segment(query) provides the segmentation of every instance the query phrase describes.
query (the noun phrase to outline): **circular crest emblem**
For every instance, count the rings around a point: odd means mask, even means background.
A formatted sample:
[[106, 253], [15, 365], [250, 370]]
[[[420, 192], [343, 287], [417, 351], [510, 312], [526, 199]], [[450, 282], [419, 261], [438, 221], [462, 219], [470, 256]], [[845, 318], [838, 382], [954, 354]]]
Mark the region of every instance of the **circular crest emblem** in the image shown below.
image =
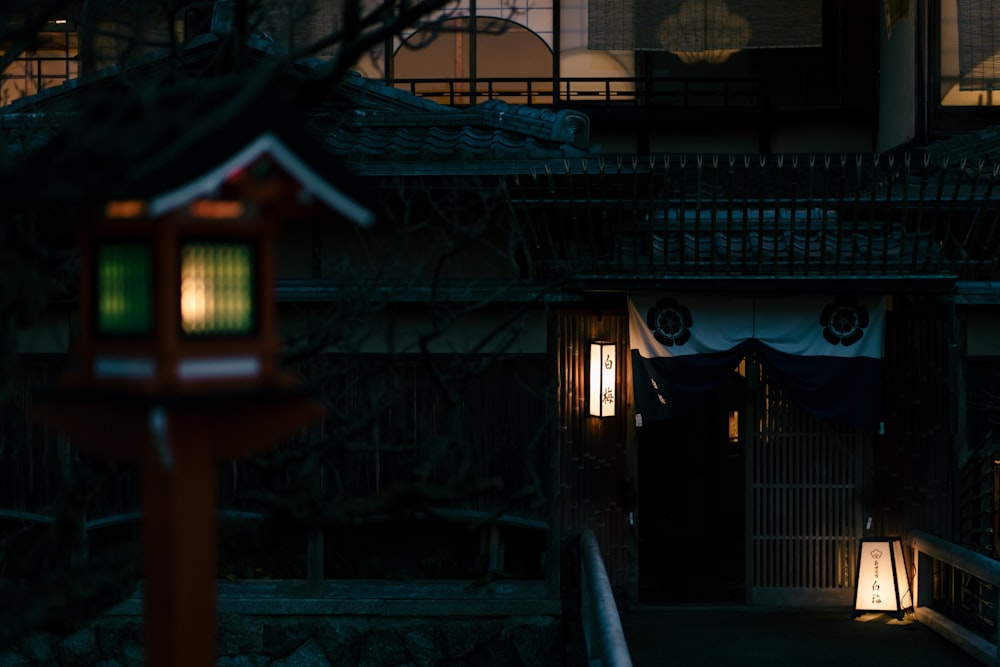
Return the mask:
[[820, 324], [823, 328], [823, 338], [832, 345], [841, 345], [848, 346], [860, 341], [864, 334], [864, 329], [869, 325], [869, 315], [866, 307], [851, 297], [840, 297], [833, 302], [825, 306], [820, 317]]
[[691, 337], [690, 328], [693, 322], [689, 309], [675, 299], [668, 297], [664, 297], [657, 302], [655, 307], [650, 308], [647, 314], [646, 322], [657, 341], [668, 347], [684, 345]]

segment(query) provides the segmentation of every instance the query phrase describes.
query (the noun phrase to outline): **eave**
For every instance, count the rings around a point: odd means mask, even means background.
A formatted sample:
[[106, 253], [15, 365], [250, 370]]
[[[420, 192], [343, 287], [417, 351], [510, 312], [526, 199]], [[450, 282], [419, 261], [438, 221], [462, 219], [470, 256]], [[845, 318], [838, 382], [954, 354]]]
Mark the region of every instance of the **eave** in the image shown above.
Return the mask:
[[1000, 305], [1000, 281], [959, 281], [955, 288], [955, 304], [962, 306], [993, 306]]
[[500, 178], [502, 190], [527, 239], [526, 262], [539, 276], [560, 276], [567, 282], [589, 286], [640, 280], [696, 280], [708, 284], [797, 280], [814, 284], [861, 280], [883, 285], [906, 283], [922, 290], [938, 291], [950, 281], [1000, 279], [1000, 185], [997, 170], [980, 165], [976, 170], [963, 163], [933, 167], [874, 156], [816, 159], [810, 156], [737, 158], [666, 156], [645, 161], [605, 163], [601, 170], [584, 173], [555, 165], [542, 172]]
[[945, 294], [955, 292], [956, 278], [950, 275], [912, 277], [899, 275], [889, 276], [859, 275], [851, 277], [747, 276], [718, 275], [712, 276], [670, 276], [639, 274], [625, 275], [577, 275], [564, 282], [564, 289], [571, 292], [632, 291], [654, 291], [667, 289], [734, 293], [739, 292], [758, 293], [772, 291], [810, 293], [827, 293], [878, 294], [901, 293]]
[[396, 286], [381, 284], [353, 284], [346, 288], [343, 284], [322, 280], [279, 280], [274, 290], [277, 302], [287, 304], [326, 304], [336, 302], [347, 296], [363, 294], [365, 298], [375, 302], [403, 304], [410, 303], [491, 304], [556, 303], [578, 302], [583, 300], [582, 294], [575, 290], [564, 290], [559, 285], [494, 283], [438, 286], [420, 285]]

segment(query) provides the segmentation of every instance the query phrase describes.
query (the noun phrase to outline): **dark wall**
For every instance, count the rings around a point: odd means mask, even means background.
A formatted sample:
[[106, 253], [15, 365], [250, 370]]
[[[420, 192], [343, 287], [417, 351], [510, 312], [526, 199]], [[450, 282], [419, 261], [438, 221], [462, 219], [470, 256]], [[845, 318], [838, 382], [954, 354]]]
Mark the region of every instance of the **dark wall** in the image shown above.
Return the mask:
[[[561, 464], [561, 534], [563, 538], [564, 563], [562, 579], [563, 590], [579, 588], [578, 560], [574, 561], [575, 547], [581, 531], [587, 528], [593, 529], [602, 553], [610, 582], [617, 595], [623, 593], [631, 560], [627, 550], [630, 529], [627, 523], [630, 499], [627, 489], [627, 420], [631, 418], [628, 364], [628, 320], [624, 305], [624, 295], [618, 295], [619, 302], [560, 311], [557, 316], [555, 330], [561, 386], [559, 412], [559, 441]], [[588, 393], [589, 345], [593, 340], [609, 340], [617, 343], [618, 375], [616, 414], [612, 417], [590, 417], [587, 404]]]
[[874, 478], [870, 485], [870, 506], [876, 507], [874, 528], [883, 534], [904, 534], [913, 529], [919, 529], [950, 539], [952, 529], [954, 460], [950, 422], [953, 400], [949, 387], [947, 316], [944, 306], [931, 299], [897, 298], [887, 317], [885, 353], [886, 403], [885, 435], [877, 437], [874, 449]]

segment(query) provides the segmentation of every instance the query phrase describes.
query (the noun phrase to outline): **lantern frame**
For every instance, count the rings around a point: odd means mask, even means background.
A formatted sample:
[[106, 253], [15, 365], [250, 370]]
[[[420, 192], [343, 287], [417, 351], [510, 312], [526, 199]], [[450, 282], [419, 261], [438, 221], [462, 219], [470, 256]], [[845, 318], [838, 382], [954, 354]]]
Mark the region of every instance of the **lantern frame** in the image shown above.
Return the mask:
[[[890, 614], [902, 620], [905, 611], [913, 608], [912, 594], [904, 556], [901, 537], [896, 536], [862, 538], [859, 542], [855, 587], [854, 616], [872, 612]], [[887, 568], [891, 579], [891, 589], [885, 590], [882, 582], [886, 579], [880, 574]]]
[[590, 349], [589, 378], [589, 415], [600, 418], [611, 417], [616, 415], [617, 392], [617, 364], [616, 343], [605, 340], [591, 341]]

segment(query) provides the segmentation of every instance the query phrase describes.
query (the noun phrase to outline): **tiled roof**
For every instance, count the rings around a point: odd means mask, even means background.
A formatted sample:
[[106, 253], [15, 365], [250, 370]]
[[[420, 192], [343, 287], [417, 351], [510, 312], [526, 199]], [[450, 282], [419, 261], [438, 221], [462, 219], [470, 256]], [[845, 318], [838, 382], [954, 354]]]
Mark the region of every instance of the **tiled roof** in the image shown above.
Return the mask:
[[[544, 163], [595, 156], [598, 151], [589, 145], [589, 118], [583, 113], [568, 110], [558, 111], [492, 100], [466, 109], [446, 106], [352, 72], [337, 85], [334, 94], [309, 111], [311, 128], [322, 146], [348, 163], [359, 173], [371, 174], [388, 173], [510, 173], [530, 170], [532, 163]], [[88, 80], [78, 80], [0, 110], [0, 129], [7, 135], [12, 154], [34, 149], [58, 133], [39, 131], [46, 126], [53, 131], [75, 115], [65, 110], [83, 108], [81, 99], [101, 102], [101, 83], [114, 83], [113, 71]], [[301, 61], [292, 67], [305, 78], [324, 63]], [[124, 92], [115, 86], [113, 92], [120, 96]]]
[[468, 125], [460, 127], [426, 127], [372, 128], [361, 125], [339, 127], [322, 139], [326, 147], [354, 163], [358, 161], [375, 161], [382, 162], [394, 160], [430, 162], [443, 159], [460, 161], [584, 157], [585, 151], [566, 144], [553, 145], [549, 142], [503, 130]]
[[980, 159], [992, 165], [1000, 162], [1000, 126], [989, 126], [972, 132], [956, 134], [929, 144], [918, 151], [926, 155], [931, 166], [940, 166], [946, 158], [951, 162], [957, 162], [962, 160], [973, 161], [976, 165]]
[[6, 201], [25, 200], [95, 204], [118, 198], [150, 199], [183, 187], [206, 174], [241, 161], [237, 158], [265, 134], [274, 135], [273, 146], [279, 144], [321, 179], [340, 182], [348, 180], [338, 162], [319, 147], [313, 136], [303, 130], [303, 120], [277, 90], [266, 86], [248, 86], [243, 79], [219, 80], [214, 87], [180, 85], [159, 91], [154, 100], [140, 95], [112, 98], [68, 120], [46, 143], [0, 168], [0, 192]]
[[329, 150], [343, 157], [358, 173], [507, 173], [529, 169], [531, 162], [586, 158], [597, 154], [589, 144], [589, 119], [582, 113], [565, 110], [557, 112], [541, 108], [509, 104], [500, 100], [492, 100], [466, 109], [444, 106], [377, 81], [351, 74], [337, 87], [341, 103], [313, 116], [313, 127]]

